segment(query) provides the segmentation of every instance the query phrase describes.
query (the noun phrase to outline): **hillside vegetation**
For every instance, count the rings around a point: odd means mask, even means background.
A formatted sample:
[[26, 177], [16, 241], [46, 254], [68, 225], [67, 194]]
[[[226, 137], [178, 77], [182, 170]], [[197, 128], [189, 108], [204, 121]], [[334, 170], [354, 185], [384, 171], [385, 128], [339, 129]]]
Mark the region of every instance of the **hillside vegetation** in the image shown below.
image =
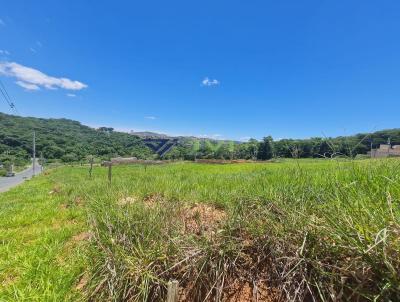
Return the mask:
[[358, 154], [366, 154], [371, 146], [375, 147], [382, 143], [387, 143], [389, 138], [393, 144], [400, 144], [400, 129], [385, 130], [372, 133], [359, 134], [352, 136], [332, 138], [286, 139], [275, 141], [269, 136], [260, 141], [252, 139], [247, 142], [240, 142], [191, 137], [172, 137], [146, 132], [138, 132], [138, 136], [126, 133], [114, 131], [114, 128], [102, 127], [96, 129], [85, 126], [78, 122], [66, 119], [49, 119], [14, 116], [0, 113], [0, 162], [6, 161], [21, 165], [28, 161], [32, 151], [32, 133], [36, 131], [38, 156], [42, 153], [47, 160], [61, 160], [65, 162], [75, 162], [85, 160], [88, 155], [101, 159], [106, 159], [119, 156], [132, 156], [143, 159], [150, 159], [154, 158], [191, 160], [200, 159], [251, 159], [266, 160], [274, 157], [297, 158], [316, 158], [338, 156], [345, 156], [354, 157]]
[[132, 135], [125, 133], [113, 131], [112, 128], [104, 128], [94, 129], [83, 125], [76, 121], [65, 119], [48, 119], [13, 116], [0, 113], [0, 155], [6, 153], [10, 156], [14, 156], [18, 160], [28, 160], [32, 153], [33, 130], [36, 132], [36, 147], [38, 155], [42, 152], [45, 159], [59, 159], [66, 162], [79, 161], [90, 155], [97, 157], [106, 159], [116, 156], [135, 156], [139, 158], [148, 158], [153, 156], [153, 152], [143, 143], [142, 139]]
[[400, 180], [398, 159], [354, 161], [307, 159], [282, 162], [220, 165], [181, 163], [144, 167], [139, 165], [114, 167], [112, 183], [108, 184], [106, 168], [96, 167], [90, 179], [86, 167], [64, 167], [52, 170], [1, 196], [0, 207], [0, 241], [7, 243], [0, 246], [0, 283], [0, 301], [24, 300], [59, 301], [80, 299], [94, 301], [165, 301], [167, 282], [172, 279], [179, 280], [182, 301], [319, 301], [398, 301], [400, 297]]

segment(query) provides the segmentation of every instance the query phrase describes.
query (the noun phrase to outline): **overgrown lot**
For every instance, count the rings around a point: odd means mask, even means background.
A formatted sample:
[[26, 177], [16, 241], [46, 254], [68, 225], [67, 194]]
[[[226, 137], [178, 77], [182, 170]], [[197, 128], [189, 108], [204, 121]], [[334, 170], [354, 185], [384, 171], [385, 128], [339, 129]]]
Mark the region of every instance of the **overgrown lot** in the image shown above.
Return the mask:
[[45, 297], [75, 300], [157, 301], [165, 299], [167, 281], [175, 279], [179, 281], [181, 292], [180, 299], [187, 301], [248, 301], [252, 299], [260, 301], [310, 301], [355, 300], [396, 301], [400, 299], [400, 189], [399, 160], [356, 161], [305, 160], [277, 163], [216, 165], [181, 163], [158, 166], [125, 166], [113, 167], [112, 184], [108, 185], [106, 168], [96, 167], [90, 180], [86, 167], [65, 167], [54, 170], [0, 196], [1, 221], [0, 228], [0, 279], [2, 286], [0, 297], [13, 298]]

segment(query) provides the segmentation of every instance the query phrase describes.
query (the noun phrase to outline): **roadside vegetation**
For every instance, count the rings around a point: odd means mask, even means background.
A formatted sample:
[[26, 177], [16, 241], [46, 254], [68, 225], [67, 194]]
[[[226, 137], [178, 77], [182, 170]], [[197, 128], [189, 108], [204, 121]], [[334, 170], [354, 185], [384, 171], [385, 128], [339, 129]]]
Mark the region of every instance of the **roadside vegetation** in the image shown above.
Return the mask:
[[247, 301], [253, 299], [260, 301], [336, 301], [340, 300], [367, 301], [396, 301], [400, 299], [400, 180], [398, 159], [366, 160], [359, 161], [306, 159], [302, 160], [286, 160], [276, 163], [253, 163], [220, 165], [210, 164], [178, 163], [145, 167], [138, 165], [113, 167], [112, 183], [108, 185], [106, 168], [96, 167], [90, 180], [87, 167], [66, 167], [58, 168], [0, 196], [1, 224], [0, 300], [12, 301], [16, 297], [32, 300], [45, 300], [52, 295], [60, 300], [129, 301], [156, 301], [165, 299], [167, 281], [179, 280], [181, 301]]
[[82, 298], [82, 293], [75, 289], [77, 281], [85, 266], [85, 246], [89, 243], [78, 239], [86, 228], [86, 215], [83, 207], [67, 197], [65, 193], [72, 190], [73, 180], [83, 174], [58, 170], [35, 178], [7, 192], [0, 194], [0, 301], [76, 301]]

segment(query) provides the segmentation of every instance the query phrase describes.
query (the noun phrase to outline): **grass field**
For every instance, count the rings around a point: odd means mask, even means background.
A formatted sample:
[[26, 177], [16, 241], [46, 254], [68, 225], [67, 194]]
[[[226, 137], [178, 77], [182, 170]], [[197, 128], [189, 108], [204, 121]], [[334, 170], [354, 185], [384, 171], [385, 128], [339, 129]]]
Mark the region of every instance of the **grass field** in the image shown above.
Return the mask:
[[174, 279], [179, 280], [182, 301], [249, 301], [256, 298], [260, 301], [327, 301], [396, 301], [400, 300], [400, 161], [395, 159], [358, 161], [290, 160], [277, 163], [264, 163], [217, 165], [178, 163], [159, 166], [113, 166], [112, 184], [108, 185], [106, 168], [96, 167], [90, 180], [86, 167], [63, 167], [52, 170], [0, 196], [0, 301], [75, 301], [79, 300], [112, 301], [155, 301], [165, 299], [167, 281]]

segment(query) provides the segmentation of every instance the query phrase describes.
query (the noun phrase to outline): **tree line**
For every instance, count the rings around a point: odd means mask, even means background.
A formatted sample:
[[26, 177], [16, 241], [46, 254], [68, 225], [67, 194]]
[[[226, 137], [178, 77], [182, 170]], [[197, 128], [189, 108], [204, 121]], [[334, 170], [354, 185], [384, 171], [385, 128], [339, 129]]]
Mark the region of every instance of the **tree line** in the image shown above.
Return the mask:
[[400, 129], [392, 129], [379, 131], [372, 133], [362, 133], [351, 136], [344, 136], [332, 138], [327, 138], [317, 137], [305, 139], [287, 139], [275, 140], [270, 136], [265, 137], [260, 141], [251, 138], [248, 142], [237, 143], [231, 142], [201, 142], [199, 146], [195, 149], [193, 144], [187, 143], [175, 147], [165, 156], [170, 159], [181, 159], [192, 160], [197, 158], [206, 159], [242, 159], [265, 160], [273, 158], [328, 158], [342, 156], [353, 158], [357, 156], [364, 155], [372, 148], [378, 148], [380, 144], [386, 144], [389, 140], [392, 145], [400, 145]]
[[[29, 162], [32, 152], [32, 139], [33, 131], [36, 131], [36, 147], [39, 157], [41, 153], [46, 160], [51, 161], [75, 162], [84, 160], [89, 156], [106, 160], [114, 157], [123, 156], [136, 157], [140, 159], [154, 159], [158, 157], [153, 148], [148, 147], [144, 139], [127, 133], [118, 132], [109, 127], [91, 128], [76, 121], [65, 119], [48, 119], [16, 116], [0, 113], [0, 163], [13, 163], [17, 165], [23, 165]], [[204, 159], [243, 159], [266, 160], [276, 157], [314, 158], [338, 156], [345, 156], [354, 157], [359, 154], [366, 154], [371, 147], [375, 148], [381, 144], [386, 143], [390, 139], [392, 144], [400, 144], [400, 129], [378, 131], [370, 134], [364, 133], [355, 135], [332, 138], [287, 139], [273, 140], [271, 136], [267, 136], [260, 141], [251, 138], [248, 142], [223, 141], [191, 138], [181, 138], [162, 159], [183, 159], [187, 160]]]

